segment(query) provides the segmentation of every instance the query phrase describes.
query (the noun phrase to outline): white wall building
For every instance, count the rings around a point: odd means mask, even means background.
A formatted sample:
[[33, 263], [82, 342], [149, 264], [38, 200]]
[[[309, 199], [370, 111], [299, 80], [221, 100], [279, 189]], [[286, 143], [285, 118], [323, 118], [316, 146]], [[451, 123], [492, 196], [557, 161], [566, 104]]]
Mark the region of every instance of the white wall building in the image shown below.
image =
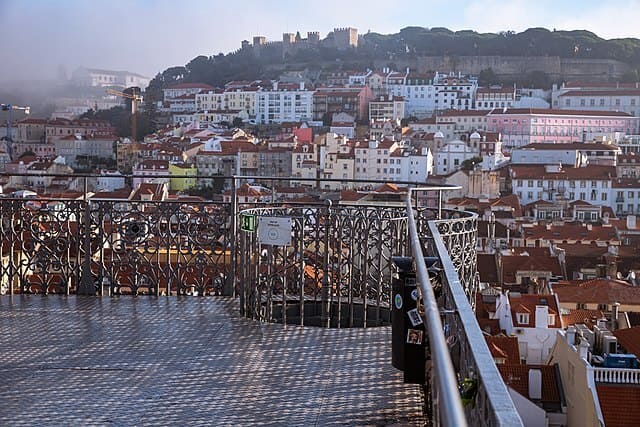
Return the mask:
[[479, 149], [472, 146], [475, 141], [476, 145], [480, 141], [480, 137], [476, 132], [477, 138], [470, 139], [470, 141], [455, 140], [447, 142], [441, 148], [435, 155], [435, 173], [439, 175], [445, 175], [453, 172], [459, 169], [464, 161], [470, 159], [479, 155]]
[[107, 86], [118, 86], [124, 88], [135, 86], [145, 89], [149, 84], [151, 79], [136, 73], [125, 71], [121, 71], [87, 68], [81, 67], [74, 71], [71, 78], [71, 83], [77, 86], [106, 87]]
[[280, 84], [274, 81], [272, 89], [268, 90], [263, 89], [256, 93], [256, 123], [263, 124], [308, 121], [312, 120], [313, 116], [313, 91], [305, 89], [304, 81], [298, 84]]

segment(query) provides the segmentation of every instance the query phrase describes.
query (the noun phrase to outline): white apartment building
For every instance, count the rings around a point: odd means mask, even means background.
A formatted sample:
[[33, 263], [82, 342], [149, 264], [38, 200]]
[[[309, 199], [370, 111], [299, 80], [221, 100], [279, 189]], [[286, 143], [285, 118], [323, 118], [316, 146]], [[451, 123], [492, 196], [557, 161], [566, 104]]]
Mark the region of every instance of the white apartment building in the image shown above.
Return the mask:
[[384, 121], [391, 120], [395, 121], [403, 119], [405, 116], [405, 103], [404, 98], [390, 95], [382, 95], [369, 102], [369, 122], [372, 122], [380, 120]]
[[615, 178], [616, 168], [612, 166], [593, 165], [579, 168], [561, 166], [559, 163], [551, 165], [514, 165], [510, 166], [512, 185], [512, 192], [517, 195], [523, 205], [539, 200], [552, 201], [563, 201], [572, 202], [578, 200], [586, 201], [595, 205], [609, 206], [613, 203], [611, 195], [611, 181]]
[[354, 175], [355, 179], [370, 180], [384, 180], [389, 178], [392, 169], [396, 170], [395, 158], [393, 158], [394, 164], [390, 163], [391, 158], [391, 153], [399, 147], [398, 142], [387, 139], [380, 141], [375, 140], [365, 141], [357, 141], [354, 146], [355, 168]]
[[207, 84], [201, 83], [179, 83], [181, 84], [176, 84], [163, 89], [164, 102], [170, 102], [175, 99], [185, 95], [195, 95], [203, 91], [209, 91], [214, 89], [213, 87]]
[[149, 84], [152, 79], [136, 73], [125, 71], [118, 71], [80, 67], [72, 73], [71, 80], [71, 84], [78, 86], [104, 87], [111, 86], [118, 86], [124, 88], [136, 86], [145, 89]]
[[434, 160], [432, 153], [426, 146], [418, 150], [409, 148], [398, 148], [392, 152], [389, 161], [389, 178], [393, 181], [400, 181], [421, 183], [425, 183], [428, 177], [433, 174]]
[[259, 86], [248, 86], [241, 88], [236, 88], [224, 90], [213, 90], [200, 93], [196, 95], [196, 107], [197, 111], [220, 111], [225, 110], [238, 111], [245, 110], [251, 119], [256, 116], [256, 95], [259, 89]]
[[309, 121], [313, 119], [313, 91], [306, 89], [304, 82], [297, 84], [280, 84], [274, 81], [272, 89], [268, 90], [264, 89], [256, 92], [256, 104], [255, 111], [257, 124]]
[[474, 132], [469, 141], [453, 140], [445, 143], [435, 154], [435, 173], [439, 175], [447, 175], [459, 169], [464, 161], [479, 156], [479, 148], [478, 144], [480, 140], [480, 135]]
[[600, 111], [615, 111], [624, 112], [634, 116], [640, 116], [640, 83], [573, 83], [569, 82], [560, 86], [554, 85], [552, 91], [552, 108], [557, 109]]
[[465, 110], [472, 109], [476, 91], [478, 86], [476, 79], [457, 74], [426, 74], [412, 73], [408, 71], [404, 73], [392, 72], [387, 75], [386, 84], [388, 94], [405, 98], [406, 104], [406, 116], [426, 117], [437, 111], [454, 109], [459, 110]]
[[557, 144], [541, 143], [535, 143], [511, 150], [511, 164], [561, 164], [565, 166], [577, 167], [581, 167], [589, 165], [598, 165], [617, 166], [617, 157], [621, 152], [620, 148], [614, 145], [598, 143], [561, 143]]
[[[323, 136], [319, 142], [319, 160], [320, 174], [321, 178], [344, 179], [355, 179], [354, 166], [355, 162], [353, 145], [346, 136], [329, 133]], [[331, 182], [322, 183], [325, 189], [332, 189], [332, 190], [349, 188], [349, 183]]]

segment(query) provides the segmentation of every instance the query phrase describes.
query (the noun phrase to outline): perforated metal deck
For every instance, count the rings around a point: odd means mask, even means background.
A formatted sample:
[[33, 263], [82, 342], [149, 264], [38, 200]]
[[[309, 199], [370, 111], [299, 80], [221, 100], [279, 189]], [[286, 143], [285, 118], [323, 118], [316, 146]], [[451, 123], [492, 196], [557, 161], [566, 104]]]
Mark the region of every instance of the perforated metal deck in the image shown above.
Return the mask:
[[239, 317], [236, 302], [229, 298], [215, 297], [130, 297], [18, 296], [0, 298], [0, 425], [306, 425], [424, 425], [420, 387], [402, 384], [402, 374], [390, 366], [390, 328], [331, 329], [263, 324]]

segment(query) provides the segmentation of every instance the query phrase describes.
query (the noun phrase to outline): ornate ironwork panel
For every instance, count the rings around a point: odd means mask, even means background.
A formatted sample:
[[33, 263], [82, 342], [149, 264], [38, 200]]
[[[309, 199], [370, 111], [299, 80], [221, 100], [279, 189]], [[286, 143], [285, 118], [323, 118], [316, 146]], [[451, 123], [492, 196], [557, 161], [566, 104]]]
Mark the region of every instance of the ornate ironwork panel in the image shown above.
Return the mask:
[[221, 293], [228, 279], [233, 237], [230, 229], [231, 205], [205, 202], [129, 202], [65, 200], [33, 201], [2, 199], [0, 203], [2, 210], [2, 284], [4, 292], [39, 293], [58, 292], [75, 292], [83, 285], [89, 288], [88, 293], [129, 294], [153, 294], [204, 295]]
[[76, 286], [79, 277], [82, 260], [81, 253], [80, 223], [86, 203], [79, 201], [35, 200], [14, 199], [1, 199], [0, 204], [1, 214], [0, 233], [2, 240], [0, 273], [2, 293], [67, 293]]
[[258, 208], [242, 211], [260, 218], [277, 217], [288, 217], [292, 219], [292, 238], [290, 246], [261, 245], [256, 233], [244, 232], [240, 235], [240, 282], [247, 316], [267, 321], [278, 321], [341, 327], [366, 326], [388, 323], [389, 318], [390, 288], [392, 269], [391, 256], [406, 253], [406, 212], [403, 208], [351, 206], [321, 207]]

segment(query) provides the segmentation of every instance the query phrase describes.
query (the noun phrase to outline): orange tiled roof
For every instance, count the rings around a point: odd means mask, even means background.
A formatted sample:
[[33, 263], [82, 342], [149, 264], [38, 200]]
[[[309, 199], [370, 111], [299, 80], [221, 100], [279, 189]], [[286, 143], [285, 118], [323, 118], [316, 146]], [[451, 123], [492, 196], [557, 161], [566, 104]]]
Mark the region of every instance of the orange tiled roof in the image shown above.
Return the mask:
[[510, 364], [501, 364], [497, 366], [506, 385], [512, 388], [527, 399], [529, 395], [529, 370], [534, 369], [542, 371], [542, 385], [541, 402], [555, 402], [560, 403], [560, 392], [558, 389], [558, 382], [556, 376], [556, 369], [554, 365], [532, 365]]
[[517, 337], [499, 336], [484, 336], [491, 353], [494, 358], [499, 358], [506, 359], [505, 364], [520, 364], [520, 357]]
[[640, 419], [640, 387], [635, 386], [615, 385], [597, 385], [596, 388], [601, 409], [606, 427], [632, 426], [637, 426]]
[[568, 314], [563, 314], [562, 317], [565, 328], [566, 327], [577, 324], [584, 324], [590, 327], [596, 324], [598, 319], [605, 318], [604, 313], [599, 310], [577, 309], [570, 309]]
[[559, 300], [564, 303], [587, 303], [610, 304], [616, 302], [632, 305], [636, 305], [640, 304], [640, 287], [635, 287], [628, 283], [620, 280], [599, 278], [581, 282], [578, 284], [555, 284], [554, 291], [558, 296]]
[[618, 329], [612, 332], [617, 338], [620, 345], [626, 349], [628, 353], [634, 354], [638, 357], [640, 357], [640, 326], [635, 326], [635, 327], [623, 329]]

